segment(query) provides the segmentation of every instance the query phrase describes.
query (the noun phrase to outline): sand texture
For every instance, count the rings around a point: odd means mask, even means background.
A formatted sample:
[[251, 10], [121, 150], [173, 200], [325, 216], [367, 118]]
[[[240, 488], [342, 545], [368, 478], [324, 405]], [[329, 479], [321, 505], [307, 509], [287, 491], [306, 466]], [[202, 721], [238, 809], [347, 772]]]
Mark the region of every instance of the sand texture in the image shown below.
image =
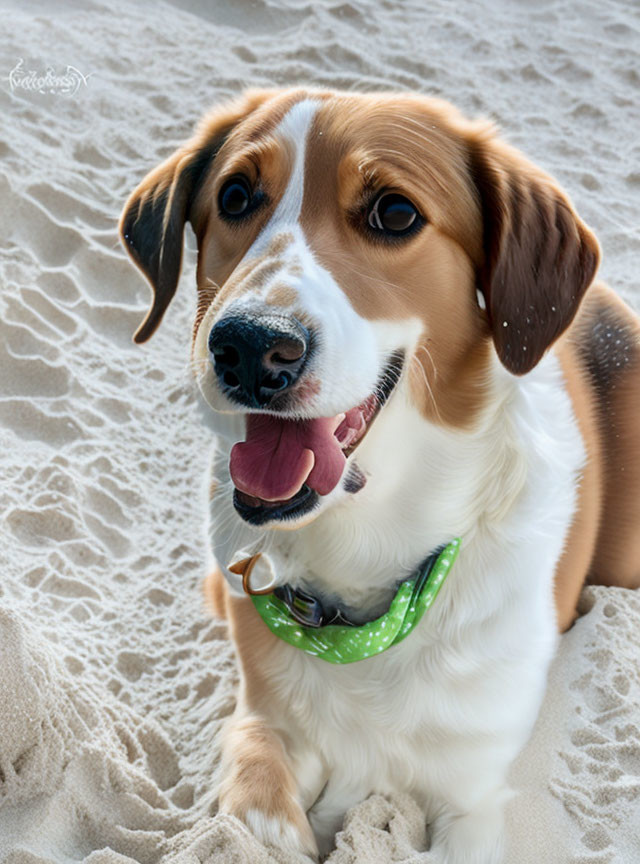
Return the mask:
[[[472, 114], [492, 114], [515, 144], [559, 178], [602, 243], [604, 277], [637, 309], [640, 254], [640, 6], [632, 1], [557, 2], [301, 0], [193, 0], [189, 3], [41, 2], [3, 6], [0, 22], [0, 505], [0, 859], [3, 864], [177, 864], [291, 862], [283, 853], [261, 847], [238, 821], [216, 815], [218, 732], [233, 708], [237, 675], [225, 625], [206, 615], [200, 586], [208, 564], [204, 538], [202, 481], [213, 440], [197, 413], [189, 378], [188, 349], [195, 298], [193, 237], [189, 238], [179, 293], [156, 337], [142, 348], [130, 342], [150, 295], [119, 245], [116, 224], [124, 199], [146, 172], [184, 140], [204, 109], [245, 86], [310, 84], [351, 88], [398, 87], [445, 96]], [[618, 589], [596, 588], [583, 592], [583, 619], [563, 638], [535, 735], [512, 771], [518, 794], [510, 804], [507, 864], [612, 864], [640, 862], [640, 597]], [[430, 864], [422, 816], [411, 799], [373, 797], [350, 812], [329, 863], [389, 862]], [[75, 67], [88, 78], [74, 96], [11, 89], [8, 75], [22, 57], [26, 69]]]

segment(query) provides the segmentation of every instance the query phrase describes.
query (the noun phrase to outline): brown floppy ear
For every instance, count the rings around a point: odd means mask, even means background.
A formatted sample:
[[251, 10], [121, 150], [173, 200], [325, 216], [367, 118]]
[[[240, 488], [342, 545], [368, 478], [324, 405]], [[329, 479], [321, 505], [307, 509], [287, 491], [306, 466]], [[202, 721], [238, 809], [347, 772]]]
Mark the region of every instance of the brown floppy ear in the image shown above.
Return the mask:
[[122, 242], [133, 260], [150, 282], [153, 292], [153, 300], [150, 310], [134, 335], [135, 343], [143, 343], [155, 332], [176, 290], [180, 273], [185, 222], [189, 220], [191, 205], [208, 170], [227, 137], [236, 125], [271, 95], [271, 91], [250, 91], [242, 99], [220, 109], [205, 117], [193, 138], [147, 175], [126, 202], [119, 225]]
[[583, 296], [593, 279], [599, 263], [600, 253], [596, 238], [576, 214], [567, 196], [550, 177], [527, 161], [522, 155], [485, 130], [470, 141], [471, 171], [480, 199], [482, 209], [484, 261], [478, 272], [478, 287], [484, 296], [495, 347], [502, 364], [512, 373], [519, 375], [529, 372], [539, 361], [549, 346], [557, 339], [573, 320]]

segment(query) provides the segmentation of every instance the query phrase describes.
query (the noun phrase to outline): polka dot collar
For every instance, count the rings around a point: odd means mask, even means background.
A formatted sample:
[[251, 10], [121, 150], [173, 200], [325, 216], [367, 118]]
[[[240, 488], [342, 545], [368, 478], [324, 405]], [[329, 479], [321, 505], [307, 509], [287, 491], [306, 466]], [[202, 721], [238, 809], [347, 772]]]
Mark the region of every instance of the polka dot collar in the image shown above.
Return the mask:
[[456, 538], [444, 548], [431, 555], [415, 575], [401, 583], [387, 612], [373, 621], [360, 625], [329, 624], [318, 627], [303, 626], [295, 619], [287, 605], [273, 593], [250, 595], [255, 607], [264, 622], [275, 635], [306, 653], [335, 664], [346, 664], [374, 656], [401, 642], [416, 626], [428, 608], [432, 605], [456, 558], [460, 547], [460, 538]]

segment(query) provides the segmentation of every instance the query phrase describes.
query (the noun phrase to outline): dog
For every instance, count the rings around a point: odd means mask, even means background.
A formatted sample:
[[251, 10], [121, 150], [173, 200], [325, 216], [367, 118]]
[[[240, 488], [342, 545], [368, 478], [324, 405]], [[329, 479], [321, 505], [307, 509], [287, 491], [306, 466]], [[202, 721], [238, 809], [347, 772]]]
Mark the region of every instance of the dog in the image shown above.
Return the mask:
[[197, 236], [197, 306], [192, 343], [194, 376], [218, 436], [210, 486], [211, 548], [218, 564], [205, 588], [217, 615], [227, 617], [242, 675], [238, 702], [224, 734], [219, 811], [238, 816], [262, 842], [315, 858], [330, 851], [346, 811], [372, 793], [409, 792], [424, 810], [434, 860], [457, 864], [500, 862], [508, 768], [532, 732], [559, 633], [571, 627], [584, 581], [635, 588], [640, 584], [640, 319], [605, 285], [594, 281], [600, 258], [598, 242], [556, 182], [503, 140], [489, 121], [467, 119], [447, 102], [410, 94], [364, 94], [292, 89], [251, 91], [205, 116], [191, 140], [147, 176], [128, 199], [119, 225], [124, 245], [153, 288], [153, 305], [133, 338], [140, 344], [153, 335], [177, 288], [186, 221]]

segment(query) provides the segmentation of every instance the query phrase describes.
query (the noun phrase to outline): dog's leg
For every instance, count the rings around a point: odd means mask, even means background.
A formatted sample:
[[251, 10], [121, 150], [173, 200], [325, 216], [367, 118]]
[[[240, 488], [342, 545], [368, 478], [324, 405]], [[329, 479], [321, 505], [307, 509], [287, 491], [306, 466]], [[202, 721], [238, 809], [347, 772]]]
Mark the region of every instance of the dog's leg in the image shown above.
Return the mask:
[[476, 803], [474, 807], [466, 812], [460, 812], [451, 807], [443, 807], [431, 827], [431, 851], [437, 864], [498, 864], [503, 861], [504, 825], [504, 806], [512, 793], [505, 785], [495, 790]]
[[258, 716], [239, 709], [239, 714], [234, 715], [226, 732], [223, 745], [222, 778], [219, 794], [219, 812], [228, 813], [242, 820], [261, 843], [316, 858], [318, 853], [315, 839], [301, 802], [301, 795], [281, 738]]

